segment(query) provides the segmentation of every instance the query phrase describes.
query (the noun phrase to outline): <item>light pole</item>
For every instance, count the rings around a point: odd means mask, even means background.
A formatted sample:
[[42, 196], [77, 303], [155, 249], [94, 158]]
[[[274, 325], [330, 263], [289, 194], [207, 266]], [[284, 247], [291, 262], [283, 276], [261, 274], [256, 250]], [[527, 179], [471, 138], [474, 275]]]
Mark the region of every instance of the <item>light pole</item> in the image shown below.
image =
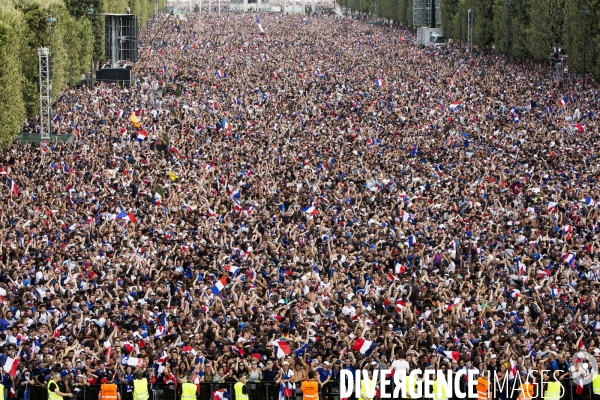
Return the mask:
[[93, 59], [94, 45], [93, 23], [94, 9], [90, 7], [87, 12], [88, 16], [90, 19], [90, 24], [92, 36], [91, 37], [91, 58], [90, 79], [90, 86], [93, 86], [94, 80], [93, 75], [94, 63]]
[[459, 50], [463, 49], [462, 48], [462, 37], [463, 17], [463, 13], [462, 15], [463, 7], [463, 0], [460, 0], [459, 5], [459, 18], [460, 22], [459, 39]]
[[50, 42], [49, 53], [49, 73], [50, 77], [49, 94], [49, 102], [48, 125], [49, 130], [48, 135], [52, 135], [52, 118], [53, 120], [52, 113], [52, 82], [51, 84], [52, 76], [52, 27], [58, 23], [56, 19], [51, 13], [45, 21], [49, 28]]
[[507, 39], [506, 44], [507, 60], [508, 60], [510, 53], [510, 8], [513, 4], [509, 1], [506, 1], [505, 6], [506, 4], [507, 20]]
[[590, 13], [589, 9], [586, 8], [581, 10], [581, 13], [583, 17], [583, 71], [583, 86], [585, 89], [586, 79], [586, 29], [587, 17]]

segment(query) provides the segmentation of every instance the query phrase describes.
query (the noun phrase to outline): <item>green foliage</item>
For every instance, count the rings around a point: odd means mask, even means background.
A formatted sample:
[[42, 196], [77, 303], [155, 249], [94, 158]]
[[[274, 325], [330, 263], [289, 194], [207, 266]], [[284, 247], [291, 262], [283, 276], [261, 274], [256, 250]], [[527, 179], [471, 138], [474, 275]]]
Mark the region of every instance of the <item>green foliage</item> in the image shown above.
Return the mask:
[[[600, 53], [599, 49], [600, 41], [600, 26], [598, 23], [600, 16], [600, 5], [598, 0], [577, 1], [578, 0], [566, 0], [564, 16], [564, 34], [562, 43], [555, 44], [568, 50], [568, 64], [572, 71], [583, 72], [583, 47], [585, 41], [585, 67], [586, 73], [593, 73], [596, 77], [596, 81], [600, 75]], [[580, 12], [587, 8], [591, 14], [586, 16]]]
[[455, 25], [455, 20], [459, 14], [460, 0], [446, 0], [441, 2], [440, 6], [442, 25], [444, 34], [450, 37], [453, 37], [459, 34], [459, 31], [454, 29]]
[[22, 58], [22, 49], [27, 44], [23, 40], [23, 35], [25, 31], [25, 23], [21, 14], [5, 1], [0, 1], [0, 87], [0, 121], [0, 145], [5, 146], [11, 141], [12, 137], [18, 134], [19, 129], [25, 118], [25, 107], [23, 95]]
[[[81, 76], [89, 73], [93, 54], [96, 61], [102, 59], [104, 50], [104, 22], [102, 17], [88, 15], [88, 9], [93, 7], [95, 14], [110, 12], [123, 14], [128, 6], [138, 17], [138, 25], [141, 29], [154, 14], [154, 0], [0, 0], [0, 88], [0, 121], [0, 145], [5, 146], [17, 134], [26, 116], [39, 115], [39, 93], [38, 48], [51, 46], [53, 100], [57, 99], [66, 87], [80, 82]], [[58, 22], [52, 29], [52, 42], [50, 46], [50, 31], [44, 20], [52, 13]], [[158, 9], [162, 10], [166, 5], [166, 0], [159, 0]]]

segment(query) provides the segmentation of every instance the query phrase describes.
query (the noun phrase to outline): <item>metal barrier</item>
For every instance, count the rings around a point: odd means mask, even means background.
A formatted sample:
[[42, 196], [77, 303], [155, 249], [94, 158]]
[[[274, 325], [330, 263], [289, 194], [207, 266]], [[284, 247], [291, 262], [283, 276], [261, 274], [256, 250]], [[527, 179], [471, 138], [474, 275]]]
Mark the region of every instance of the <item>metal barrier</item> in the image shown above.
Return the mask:
[[[279, 400], [279, 385], [275, 382], [253, 382], [249, 381], [247, 385], [250, 391], [249, 400]], [[181, 400], [181, 385], [165, 384], [156, 384], [151, 386], [149, 392], [151, 396], [149, 400]], [[229, 392], [231, 400], [235, 400], [234, 389], [235, 382], [219, 383], [208, 383], [200, 383], [200, 390], [197, 396], [197, 400], [212, 400], [212, 394], [219, 389], [225, 389]], [[562, 382], [566, 390], [561, 400], [592, 400], [592, 390], [591, 385], [584, 385], [581, 394], [577, 394], [577, 385], [570, 380], [566, 380]], [[41, 386], [33, 386], [28, 388], [28, 397], [25, 387], [17, 388], [15, 396], [12, 400], [47, 400], [47, 389]], [[74, 396], [64, 400], [99, 400], [100, 384], [84, 386], [78, 391], [73, 391]], [[330, 382], [321, 388], [319, 400], [340, 400], [338, 382]], [[121, 396], [121, 400], [133, 400], [132, 391], [127, 391], [127, 384], [118, 384], [117, 389]], [[302, 400], [302, 396], [298, 390], [295, 396], [287, 398], [286, 400]], [[8, 389], [6, 389], [4, 399], [10, 399]]]
[[[279, 400], [279, 385], [275, 382], [252, 382], [248, 381], [247, 385], [250, 391], [249, 400]], [[150, 400], [181, 400], [181, 385], [165, 384], [156, 384], [149, 387]], [[212, 394], [219, 389], [225, 389], [229, 392], [231, 400], [235, 400], [234, 391], [235, 382], [219, 383], [215, 383], [205, 382], [200, 384], [200, 389], [197, 395], [197, 400], [212, 400]], [[26, 388], [24, 387], [17, 387], [13, 400], [47, 400], [47, 389], [41, 386], [37, 385]], [[72, 398], [65, 398], [65, 400], [98, 400], [101, 385], [95, 384], [80, 387], [76, 386]], [[339, 396], [339, 382], [329, 382], [321, 388], [320, 400], [341, 400]], [[124, 384], [119, 384], [116, 389], [121, 396], [121, 400], [133, 400], [132, 389], [130, 385], [131, 391], [127, 390], [128, 385]], [[287, 399], [290, 400], [301, 400], [303, 395], [299, 394]], [[8, 389], [6, 389], [4, 399], [8, 399]]]

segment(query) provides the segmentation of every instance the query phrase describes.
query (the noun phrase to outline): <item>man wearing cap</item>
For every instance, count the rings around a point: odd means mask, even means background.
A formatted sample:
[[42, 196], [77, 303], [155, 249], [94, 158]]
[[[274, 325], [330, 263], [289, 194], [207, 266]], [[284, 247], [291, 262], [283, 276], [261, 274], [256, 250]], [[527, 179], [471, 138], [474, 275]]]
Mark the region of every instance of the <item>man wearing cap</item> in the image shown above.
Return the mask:
[[52, 377], [47, 385], [48, 395], [48, 400], [63, 400], [63, 397], [71, 397], [74, 395], [70, 393], [64, 393], [59, 390], [58, 384], [62, 379], [60, 373], [57, 372], [52, 375]]
[[118, 393], [116, 384], [112, 382], [108, 384], [108, 380], [105, 376], [100, 380], [101, 386], [99, 396], [99, 400], [120, 400], [120, 393]]
[[323, 386], [329, 382], [331, 378], [332, 374], [332, 372], [330, 368], [330, 364], [328, 361], [324, 361], [322, 366], [320, 366], [316, 368], [316, 372], [318, 373], [318, 380], [320, 385]]

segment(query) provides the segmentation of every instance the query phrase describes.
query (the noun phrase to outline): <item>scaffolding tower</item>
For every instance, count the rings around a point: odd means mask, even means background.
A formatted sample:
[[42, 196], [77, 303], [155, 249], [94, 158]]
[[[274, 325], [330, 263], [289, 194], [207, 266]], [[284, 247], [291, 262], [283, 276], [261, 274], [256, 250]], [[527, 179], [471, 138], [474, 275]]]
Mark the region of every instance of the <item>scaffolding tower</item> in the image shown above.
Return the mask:
[[39, 63], [39, 75], [40, 97], [40, 134], [42, 139], [50, 139], [52, 128], [51, 91], [51, 78], [50, 53], [48, 48], [38, 49]]
[[373, 2], [374, 6], [374, 17], [376, 21], [378, 17], [378, 0], [374, 0]]
[[468, 9], [467, 18], [467, 52], [472, 52], [473, 40], [473, 16], [472, 9]]

